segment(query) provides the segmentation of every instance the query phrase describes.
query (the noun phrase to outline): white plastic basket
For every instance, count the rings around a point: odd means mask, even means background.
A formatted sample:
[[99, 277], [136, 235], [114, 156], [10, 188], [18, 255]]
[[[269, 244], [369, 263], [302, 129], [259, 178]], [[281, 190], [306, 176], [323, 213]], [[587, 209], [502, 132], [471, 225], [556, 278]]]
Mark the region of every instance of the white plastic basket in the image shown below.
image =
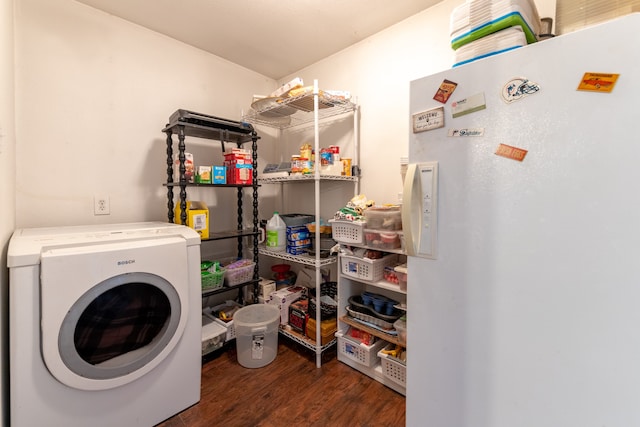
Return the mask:
[[227, 342], [236, 338], [235, 327], [233, 321], [225, 322], [217, 318], [212, 319], [218, 324], [222, 326], [226, 329], [225, 342]]
[[343, 220], [328, 220], [332, 227], [332, 238], [339, 243], [356, 244], [360, 244], [364, 243], [364, 228], [367, 223], [361, 222], [355, 222]]
[[[390, 354], [383, 353], [381, 349], [378, 353], [381, 361], [381, 366], [383, 375], [393, 381], [403, 386], [406, 386], [406, 364], [400, 360], [391, 356]], [[393, 347], [393, 346], [388, 347], [389, 349]]]
[[237, 262], [240, 266], [233, 268], [228, 268], [234, 264], [232, 263], [226, 266], [226, 278], [228, 286], [233, 286], [253, 280], [254, 266], [255, 268], [255, 262], [245, 259]]
[[367, 367], [372, 367], [376, 365], [378, 361], [377, 354], [384, 346], [388, 344], [385, 340], [378, 340], [369, 346], [365, 344], [354, 341], [344, 336], [342, 332], [338, 331], [336, 335], [338, 342], [338, 352], [343, 355]]
[[222, 326], [226, 329], [225, 342], [229, 341], [236, 338], [235, 328], [232, 320], [226, 322], [216, 317], [213, 313], [226, 308], [230, 308], [234, 306], [240, 307], [242, 306], [234, 301], [229, 300], [224, 303], [217, 305], [213, 307], [207, 307], [203, 308], [203, 314], [218, 324]]
[[354, 278], [373, 282], [381, 280], [384, 274], [384, 268], [387, 266], [392, 266], [397, 264], [398, 256], [395, 254], [389, 254], [380, 259], [375, 259], [361, 258], [349, 255], [341, 255], [341, 270], [343, 275]]

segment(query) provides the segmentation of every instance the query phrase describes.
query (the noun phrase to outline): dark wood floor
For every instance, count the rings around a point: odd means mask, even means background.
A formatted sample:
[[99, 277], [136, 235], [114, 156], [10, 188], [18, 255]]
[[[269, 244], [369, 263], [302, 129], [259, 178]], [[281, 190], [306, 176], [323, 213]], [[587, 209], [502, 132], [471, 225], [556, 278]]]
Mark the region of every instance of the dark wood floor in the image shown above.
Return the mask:
[[384, 427], [405, 425], [405, 397], [336, 360], [335, 346], [324, 353], [321, 368], [316, 368], [314, 353], [280, 336], [277, 357], [270, 365], [256, 369], [247, 369], [238, 364], [234, 345], [230, 345], [210, 359], [203, 362], [201, 402], [160, 424], [159, 427], [194, 427], [207, 426], [236, 427], [329, 426], [340, 426]]

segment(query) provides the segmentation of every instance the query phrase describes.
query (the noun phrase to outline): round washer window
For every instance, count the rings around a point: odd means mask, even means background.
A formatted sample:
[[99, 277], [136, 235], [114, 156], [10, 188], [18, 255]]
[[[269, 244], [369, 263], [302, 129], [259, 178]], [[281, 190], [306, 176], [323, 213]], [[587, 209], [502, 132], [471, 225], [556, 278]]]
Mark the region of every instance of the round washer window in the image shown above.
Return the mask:
[[134, 372], [154, 359], [166, 346], [176, 332], [181, 314], [179, 296], [171, 284], [159, 276], [147, 273], [127, 273], [101, 282], [86, 293], [76, 302], [66, 315], [59, 335], [58, 346], [63, 361], [70, 370], [84, 377], [92, 379], [105, 379], [114, 378]]

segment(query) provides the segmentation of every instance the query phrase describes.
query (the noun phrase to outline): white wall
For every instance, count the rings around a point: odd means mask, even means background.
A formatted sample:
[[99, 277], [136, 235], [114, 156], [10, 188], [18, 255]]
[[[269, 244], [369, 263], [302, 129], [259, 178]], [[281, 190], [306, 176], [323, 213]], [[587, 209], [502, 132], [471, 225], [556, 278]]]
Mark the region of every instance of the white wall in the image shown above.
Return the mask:
[[[157, 220], [166, 221], [166, 189], [161, 185], [166, 179], [166, 150], [162, 129], [175, 109], [183, 108], [237, 120], [241, 119], [241, 111], [248, 106], [254, 93], [268, 93], [276, 86], [273, 80], [197, 49], [71, 0], [17, 0], [16, 5], [16, 118], [17, 140], [16, 201], [17, 227], [30, 227]], [[227, 208], [231, 203], [235, 208], [235, 190], [225, 192], [190, 192], [190, 199], [206, 201], [213, 209], [219, 206], [213, 219], [217, 221], [235, 220], [235, 210]], [[222, 164], [220, 144], [192, 138], [187, 150], [194, 153], [196, 164]], [[110, 216], [93, 216], [93, 198], [97, 193], [110, 196]]]
[[8, 326], [7, 322], [8, 304], [8, 276], [6, 266], [7, 242], [13, 232], [15, 223], [15, 140], [14, 117], [13, 26], [13, 0], [0, 0], [0, 95], [0, 149], [0, 277], [0, 421], [0, 425], [8, 425], [8, 391], [7, 386], [8, 378], [6, 374], [8, 369]]

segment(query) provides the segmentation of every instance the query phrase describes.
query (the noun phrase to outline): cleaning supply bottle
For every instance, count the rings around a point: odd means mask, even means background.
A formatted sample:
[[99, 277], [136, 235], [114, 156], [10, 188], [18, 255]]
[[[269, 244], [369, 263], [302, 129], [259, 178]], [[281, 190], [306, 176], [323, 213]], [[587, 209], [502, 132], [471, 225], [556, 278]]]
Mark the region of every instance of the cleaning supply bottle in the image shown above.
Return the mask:
[[286, 247], [286, 224], [275, 210], [273, 217], [267, 222], [266, 229], [266, 249], [268, 250], [280, 252], [285, 251]]

